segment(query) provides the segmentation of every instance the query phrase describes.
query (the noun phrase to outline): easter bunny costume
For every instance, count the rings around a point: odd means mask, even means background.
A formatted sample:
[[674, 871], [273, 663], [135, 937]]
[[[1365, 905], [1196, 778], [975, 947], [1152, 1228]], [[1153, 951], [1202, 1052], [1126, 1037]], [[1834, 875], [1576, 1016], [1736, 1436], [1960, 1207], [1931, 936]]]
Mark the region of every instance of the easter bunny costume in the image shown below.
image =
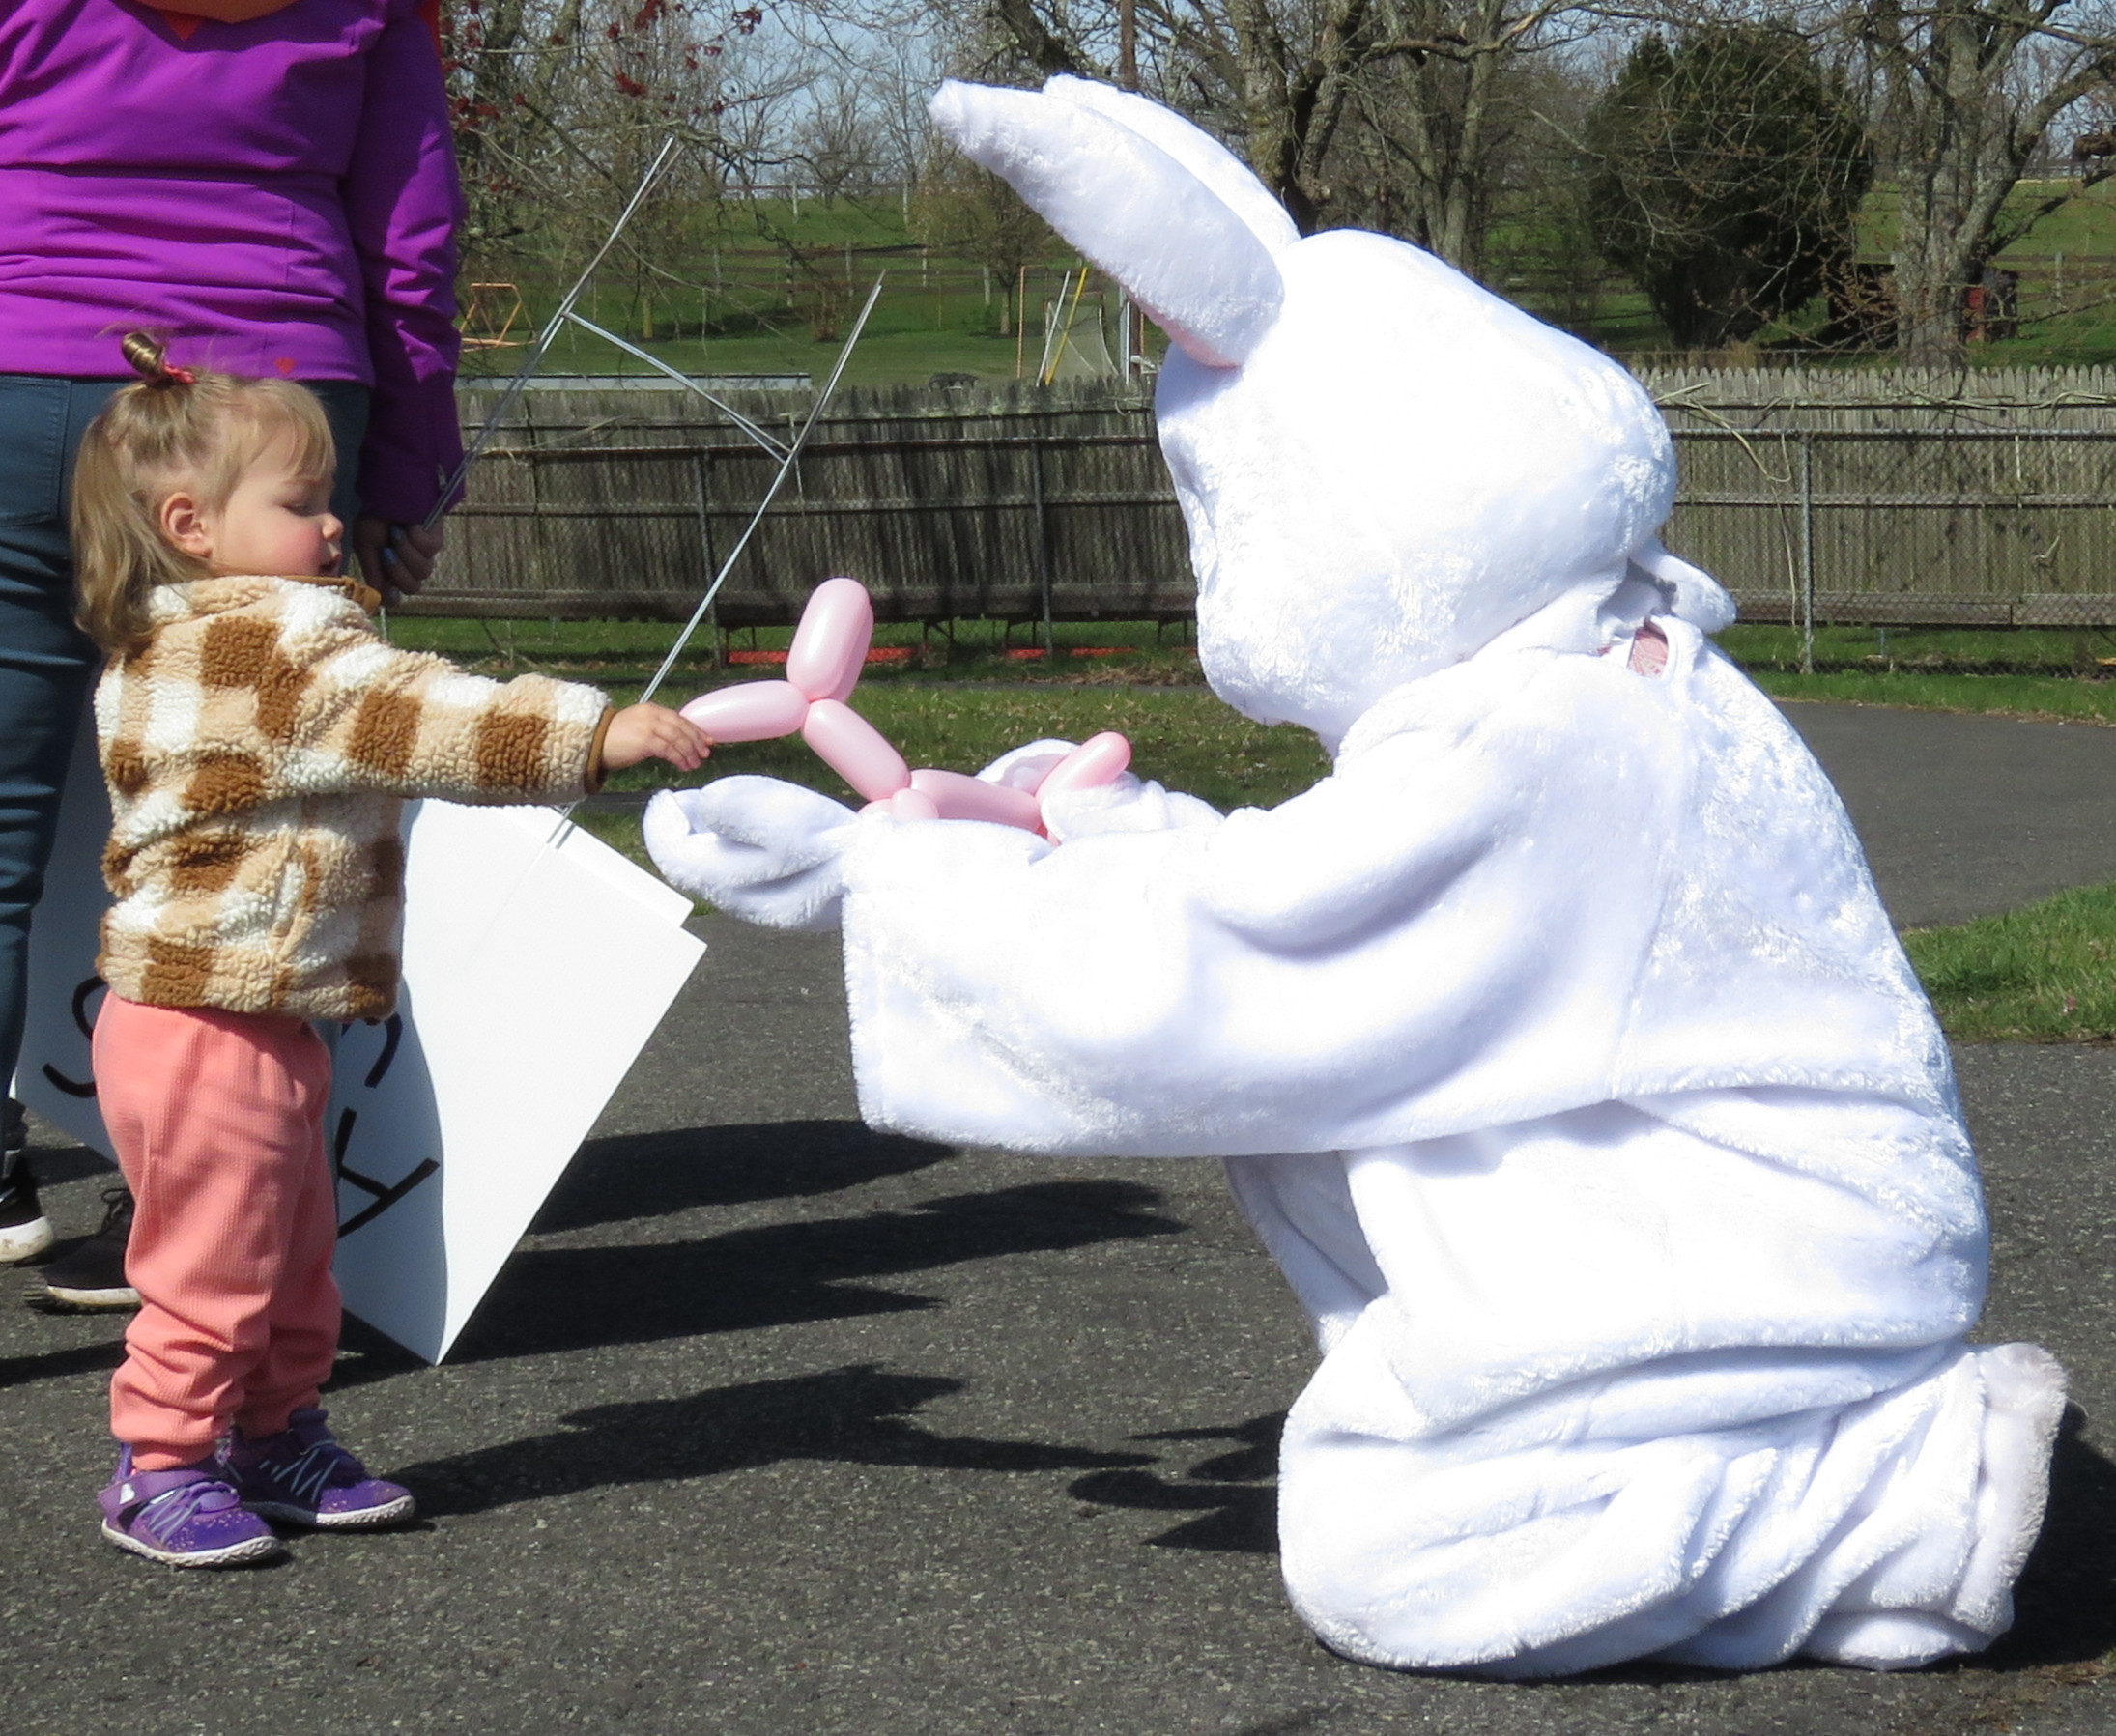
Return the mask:
[[1335, 755], [1330, 777], [1279, 808], [1225, 815], [1133, 780], [1051, 811], [1053, 842], [999, 826], [867, 817], [768, 780], [735, 778], [656, 799], [647, 839], [669, 878], [758, 922], [843, 928], [862, 1111], [878, 1127], [1053, 1154], [1214, 1156], [1312, 1320], [1323, 1360], [1284, 1430], [1279, 1533], [1291, 1599], [1327, 1644], [1376, 1664], [1543, 1677], [1645, 1656], [1746, 1668], [1797, 1654], [1889, 1668], [1984, 1646], [2011, 1621], [2010, 1589], [2039, 1526], [2064, 1377], [2035, 1346], [1969, 1347], [1986, 1288], [1987, 1224], [1944, 1044], [1899, 948], [1837, 797], [1786, 721], [1703, 637], [1731, 618], [1725, 592], [1656, 541], [1674, 485], [1666, 426], [1626, 372], [1401, 242], [1351, 231], [1301, 238], [1255, 178], [1216, 143], [1151, 101], [1064, 78], [1036, 93], [946, 85], [932, 106], [939, 127], [1129, 288], [1173, 340], [1157, 396], [1160, 435], [1191, 537], [1205, 674], [1246, 716], [1311, 727]]

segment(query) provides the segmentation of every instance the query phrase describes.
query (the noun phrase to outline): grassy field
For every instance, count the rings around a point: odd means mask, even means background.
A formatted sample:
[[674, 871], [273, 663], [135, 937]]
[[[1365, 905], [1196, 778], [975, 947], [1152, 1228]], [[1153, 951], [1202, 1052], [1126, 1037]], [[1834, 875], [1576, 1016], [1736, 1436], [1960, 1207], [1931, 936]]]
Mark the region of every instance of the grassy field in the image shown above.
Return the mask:
[[[664, 276], [645, 280], [614, 266], [598, 280], [583, 307], [589, 317], [689, 373], [821, 375], [834, 357], [849, 312], [880, 273], [885, 293], [846, 376], [854, 385], [922, 383], [942, 372], [1009, 379], [1037, 368], [1046, 309], [1080, 258], [1056, 238], [1028, 275], [1025, 344], [1008, 330], [1012, 285], [998, 284], [972, 261], [919, 246], [901, 199], [893, 192], [868, 198], [736, 201], [699, 210], [676, 241], [659, 243]], [[2080, 191], [2071, 182], [2024, 183], [2014, 198], [2018, 213], [2054, 199], [2060, 203], [1996, 262], [2020, 275], [2018, 335], [1975, 345], [1972, 359], [1984, 365], [2116, 363], [2116, 180]], [[1502, 294], [1618, 354], [1661, 354], [1670, 340], [1642, 295], [1618, 277], [1604, 278], [1590, 294], [1566, 296], [1555, 286], [1551, 238], [1530, 224], [1501, 220], [1494, 232], [1489, 280]], [[567, 274], [563, 268], [519, 260], [471, 263], [468, 278], [514, 282], [525, 299], [510, 343], [554, 304]], [[549, 372], [636, 372], [641, 366], [598, 339], [569, 329], [545, 363]], [[1883, 260], [1896, 231], [1893, 190], [1873, 192], [1862, 219], [1861, 256]], [[1766, 351], [1814, 330], [1825, 316], [1820, 301], [1759, 336]], [[469, 322], [472, 336], [496, 334], [511, 302], [504, 294], [486, 293]], [[521, 356], [518, 346], [472, 351], [466, 372], [509, 374]], [[1877, 363], [1887, 356], [1813, 356], [1815, 360]]]
[[[1006, 380], [1036, 371], [1043, 354], [1045, 309], [1082, 262], [1055, 238], [1024, 284], [1000, 284], [974, 262], [919, 246], [898, 198], [886, 195], [872, 199], [804, 200], [797, 211], [784, 199], [708, 208], [664, 265], [681, 283], [638, 281], [615, 270], [599, 278], [580, 309], [588, 318], [689, 374], [827, 374], [856, 310], [878, 275], [885, 289], [844, 376], [852, 385], [921, 384], [943, 372]], [[556, 304], [564, 274], [522, 263], [473, 263], [466, 275], [508, 281], [520, 290], [524, 306], [504, 347], [471, 349], [464, 360], [468, 375], [509, 374], [522, 357], [518, 340]], [[570, 326], [547, 354], [546, 373], [632, 373], [643, 366], [595, 336]], [[486, 291], [466, 322], [470, 336], [497, 335], [512, 303], [507, 294]], [[1084, 326], [1102, 284], [1098, 277], [1080, 316]], [[1019, 342], [1012, 327], [1025, 307], [1027, 333]]]
[[[2045, 205], [2055, 204], [2018, 241], [1996, 256], [1995, 265], [2017, 273], [2020, 322], [2017, 335], [1974, 345], [1974, 361], [1991, 366], [2116, 364], [2116, 181], [2082, 189], [2070, 181], [2020, 183], [2009, 203], [2010, 213], [2022, 216]], [[1863, 213], [1862, 257], [1884, 259], [1896, 234], [1895, 191], [1883, 186], [1870, 196]]]

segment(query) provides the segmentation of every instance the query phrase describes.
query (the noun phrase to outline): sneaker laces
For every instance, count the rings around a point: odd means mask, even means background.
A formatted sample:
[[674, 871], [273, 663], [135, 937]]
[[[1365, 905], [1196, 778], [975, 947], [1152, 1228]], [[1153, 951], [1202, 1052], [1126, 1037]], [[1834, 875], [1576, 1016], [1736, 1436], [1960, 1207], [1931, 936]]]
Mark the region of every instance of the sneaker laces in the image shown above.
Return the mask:
[[359, 1481], [365, 1474], [364, 1467], [353, 1454], [334, 1439], [326, 1439], [310, 1444], [296, 1457], [285, 1461], [261, 1460], [259, 1466], [275, 1482], [302, 1500], [312, 1502], [342, 1477], [347, 1484]]
[[237, 1493], [223, 1482], [203, 1474], [196, 1480], [167, 1491], [139, 1504], [131, 1516], [134, 1522], [151, 1521], [154, 1528], [165, 1536], [174, 1535], [202, 1511], [221, 1512], [241, 1503]]

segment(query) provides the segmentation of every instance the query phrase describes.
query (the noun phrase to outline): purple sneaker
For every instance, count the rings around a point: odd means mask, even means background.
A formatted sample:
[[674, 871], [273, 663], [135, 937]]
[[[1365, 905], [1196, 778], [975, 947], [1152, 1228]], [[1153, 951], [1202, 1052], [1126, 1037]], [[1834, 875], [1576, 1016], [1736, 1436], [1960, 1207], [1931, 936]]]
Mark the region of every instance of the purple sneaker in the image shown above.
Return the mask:
[[219, 1467], [251, 1514], [316, 1528], [350, 1529], [382, 1527], [409, 1518], [415, 1510], [414, 1496], [402, 1486], [369, 1475], [359, 1461], [333, 1437], [321, 1409], [309, 1408], [294, 1411], [285, 1430], [252, 1441], [235, 1428], [219, 1455]]
[[189, 1466], [155, 1471], [135, 1471], [129, 1446], [121, 1451], [115, 1475], [98, 1498], [103, 1514], [102, 1535], [115, 1546], [160, 1563], [181, 1567], [227, 1567], [280, 1555], [284, 1546], [265, 1522], [246, 1510], [212, 1457]]

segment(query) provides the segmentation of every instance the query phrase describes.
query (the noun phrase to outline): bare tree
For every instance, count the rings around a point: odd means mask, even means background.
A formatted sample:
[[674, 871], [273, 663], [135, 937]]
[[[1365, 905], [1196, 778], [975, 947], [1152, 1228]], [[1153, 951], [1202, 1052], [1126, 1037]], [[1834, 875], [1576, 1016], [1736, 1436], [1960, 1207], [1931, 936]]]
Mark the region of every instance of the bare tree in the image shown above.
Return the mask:
[[1398, 51], [1376, 53], [1352, 83], [1351, 113], [1339, 126], [1337, 151], [1328, 163], [1331, 218], [1359, 220], [1416, 242], [1473, 276], [1485, 271], [1487, 236], [1496, 207], [1511, 187], [1528, 140], [1550, 141], [1538, 116], [1543, 53], [1566, 41], [1580, 9], [1520, 5], [1517, 0], [1408, 0], [1391, 20]]
[[1962, 311], [1965, 294], [1994, 255], [2064, 200], [2064, 195], [2013, 208], [2008, 203], [2057, 117], [2116, 72], [2116, 14], [2104, 0], [2080, 5], [2061, 0], [1847, 0], [1835, 24], [1871, 76], [1875, 129], [1884, 153], [1883, 178], [1898, 189], [1899, 211], [1892, 272], [1901, 352], [1917, 366], [1957, 367], [1963, 361]]
[[1012, 299], [1020, 270], [1044, 256], [1057, 242], [1045, 223], [998, 178], [952, 152], [934, 157], [916, 188], [911, 203], [911, 232], [923, 244], [972, 260], [989, 272], [1000, 288], [1000, 335], [1010, 334]]
[[[1480, 263], [1488, 183], [1505, 129], [1499, 115], [1508, 70], [1517, 59], [1560, 41], [1563, 20], [1586, 11], [1586, 0], [986, 0], [983, 71], [1006, 77], [1067, 71], [1124, 82], [1126, 49], [1134, 40], [1138, 85], [1232, 142], [1306, 232], [1331, 220], [1339, 204], [1371, 205], [1366, 188], [1339, 201], [1331, 179], [1334, 168], [1375, 163], [1375, 151], [1387, 152], [1403, 165], [1405, 232], [1469, 270]], [[1341, 149], [1348, 127], [1366, 134], [1350, 150]]]
[[693, 0], [456, 0], [443, 14], [444, 57], [469, 209], [464, 248], [473, 270], [510, 270], [579, 251], [586, 237], [599, 236], [665, 136], [690, 147], [636, 223], [630, 253], [645, 296], [654, 259], [675, 244], [687, 212], [764, 168], [766, 145], [754, 121], [806, 75], [750, 51], [764, 14], [754, 6], [710, 10]]

